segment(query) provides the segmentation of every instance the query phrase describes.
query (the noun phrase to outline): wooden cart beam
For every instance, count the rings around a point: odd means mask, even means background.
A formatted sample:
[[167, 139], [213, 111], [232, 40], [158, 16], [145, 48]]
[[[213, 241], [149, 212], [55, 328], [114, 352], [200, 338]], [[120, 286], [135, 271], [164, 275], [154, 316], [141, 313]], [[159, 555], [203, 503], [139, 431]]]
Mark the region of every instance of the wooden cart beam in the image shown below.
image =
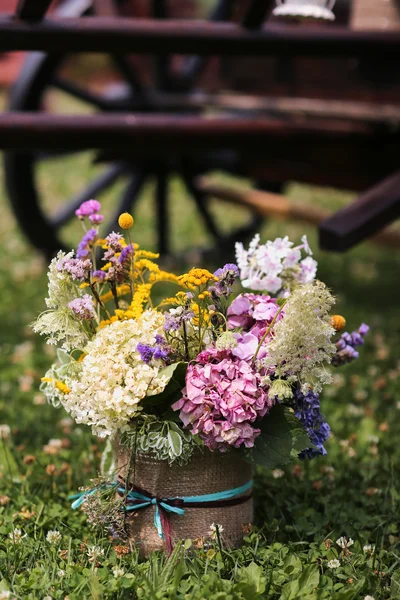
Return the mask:
[[366, 238], [374, 234], [387, 224], [400, 217], [400, 171], [390, 177], [358, 197], [359, 198], [321, 223], [319, 230], [320, 245], [323, 250], [345, 251]]
[[371, 58], [400, 58], [400, 31], [352, 31], [343, 27], [326, 27], [314, 28], [309, 26], [299, 27], [270, 24], [259, 30], [250, 30], [233, 23], [175, 20], [134, 19], [113, 17], [47, 18], [34, 23], [3, 14], [0, 18], [0, 51], [35, 50], [50, 52], [79, 52], [100, 52], [169, 53], [207, 55], [253, 55], [266, 56], [270, 55], [326, 56], [366, 57]]
[[15, 11], [15, 15], [17, 18], [35, 21], [41, 20], [44, 17], [52, 2], [52, 0], [19, 0]]
[[[133, 153], [147, 151], [154, 153], [177, 149], [211, 150], [216, 148], [241, 149], [246, 148], [255, 152], [267, 144], [269, 149], [274, 140], [289, 140], [291, 144], [318, 141], [334, 142], [338, 140], [344, 143], [355, 141], [363, 143], [370, 138], [371, 132], [364, 123], [319, 122], [315, 119], [312, 123], [290, 123], [262, 118], [248, 119], [206, 118], [177, 115], [109, 114], [89, 115], [55, 115], [44, 113], [12, 113], [0, 114], [0, 148], [30, 150], [40, 148], [65, 149], [130, 149]], [[400, 131], [397, 140], [400, 145]], [[390, 133], [390, 140], [394, 139]]]

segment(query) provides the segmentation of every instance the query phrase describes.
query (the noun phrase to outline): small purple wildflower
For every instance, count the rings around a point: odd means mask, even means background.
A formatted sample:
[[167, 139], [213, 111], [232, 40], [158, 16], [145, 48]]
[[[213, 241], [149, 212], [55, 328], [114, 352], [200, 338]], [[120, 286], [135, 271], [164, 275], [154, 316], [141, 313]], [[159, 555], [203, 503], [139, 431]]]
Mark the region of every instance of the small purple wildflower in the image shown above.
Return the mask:
[[123, 248], [120, 254], [118, 261], [121, 264], [123, 264], [130, 259], [134, 252], [134, 248], [132, 244], [129, 244]]
[[332, 359], [332, 364], [335, 366], [340, 366], [349, 363], [358, 358], [359, 354], [355, 349], [357, 347], [364, 344], [364, 338], [369, 330], [369, 326], [363, 323], [362, 323], [357, 331], [353, 331], [352, 333], [344, 332], [336, 343], [337, 352]]
[[139, 343], [135, 349], [140, 353], [141, 358], [144, 363], [148, 364], [153, 360], [151, 359], [165, 361], [168, 356], [168, 350], [159, 346], [155, 346], [153, 347], [145, 344]]
[[77, 217], [82, 218], [88, 217], [99, 211], [101, 207], [100, 203], [96, 200], [92, 199], [84, 202], [81, 205], [75, 212], [75, 213]]
[[80, 259], [85, 258], [90, 254], [90, 250], [97, 236], [97, 232], [94, 228], [88, 230], [84, 235], [77, 248], [76, 257]]
[[68, 307], [71, 309], [75, 316], [82, 320], [89, 320], [95, 317], [95, 311], [93, 302], [93, 298], [88, 294], [87, 294], [82, 297], [75, 299], [68, 304]]
[[93, 215], [89, 215], [89, 220], [90, 220], [92, 224], [97, 225], [101, 224], [103, 222], [104, 218], [104, 216], [100, 214], [91, 214]]
[[92, 273], [93, 278], [97, 278], [98, 280], [103, 281], [107, 278], [107, 276], [106, 272], [99, 270], [97, 270]]
[[209, 291], [214, 295], [218, 297], [225, 297], [229, 296], [232, 291], [231, 286], [235, 284], [236, 279], [239, 275], [239, 271], [238, 267], [234, 264], [225, 264], [223, 268], [219, 268], [218, 270], [214, 272], [214, 276], [219, 280], [209, 287]]

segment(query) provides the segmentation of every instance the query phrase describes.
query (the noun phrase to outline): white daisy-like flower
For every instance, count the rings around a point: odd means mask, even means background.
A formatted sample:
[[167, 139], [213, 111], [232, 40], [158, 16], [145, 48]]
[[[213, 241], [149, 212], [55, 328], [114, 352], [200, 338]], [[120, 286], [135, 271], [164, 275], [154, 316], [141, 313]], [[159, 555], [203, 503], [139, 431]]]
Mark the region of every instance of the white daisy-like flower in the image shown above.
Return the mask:
[[331, 569], [335, 569], [339, 568], [341, 564], [339, 560], [337, 559], [333, 559], [329, 561], [328, 560], [327, 567]]
[[123, 577], [125, 573], [124, 569], [120, 568], [121, 567], [117, 567], [115, 568], [114, 568], [112, 572], [113, 572], [114, 577], [117, 578]]
[[343, 549], [347, 549], [348, 548], [354, 544], [354, 540], [353, 542], [352, 538], [348, 538], [344, 536], [341, 536], [336, 542], [337, 545]]
[[20, 544], [25, 537], [27, 537], [27, 534], [23, 534], [21, 529], [15, 527], [13, 531], [9, 533], [9, 537], [11, 541], [11, 543], [15, 545]]
[[47, 542], [53, 545], [56, 545], [60, 543], [62, 538], [62, 534], [57, 530], [49, 530], [46, 537]]

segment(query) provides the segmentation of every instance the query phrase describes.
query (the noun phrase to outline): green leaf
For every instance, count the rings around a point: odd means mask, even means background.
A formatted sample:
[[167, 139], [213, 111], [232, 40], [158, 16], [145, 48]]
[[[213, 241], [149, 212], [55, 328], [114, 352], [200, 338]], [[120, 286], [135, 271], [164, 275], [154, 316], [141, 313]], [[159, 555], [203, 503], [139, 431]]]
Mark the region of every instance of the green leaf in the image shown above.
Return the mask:
[[253, 561], [246, 567], [239, 568], [238, 575], [241, 581], [253, 587], [254, 591], [258, 594], [264, 594], [266, 587], [266, 579], [263, 568], [259, 565], [258, 565]]
[[303, 569], [299, 579], [299, 588], [303, 595], [311, 593], [318, 587], [320, 578], [320, 574], [317, 565], [309, 565]]
[[158, 415], [159, 415], [176, 401], [181, 398], [181, 391], [185, 384], [186, 371], [188, 366], [186, 362], [178, 362], [159, 370], [159, 376], [167, 376], [169, 380], [163, 392], [162, 393], [145, 397], [142, 402], [146, 412], [153, 412]]
[[182, 441], [181, 437], [177, 432], [173, 430], [169, 430], [168, 433], [168, 442], [172, 452], [174, 456], [180, 456], [182, 452]]
[[18, 466], [10, 447], [5, 440], [0, 438], [0, 467], [3, 472], [5, 476], [9, 476], [13, 482], [20, 482], [20, 474]]
[[279, 467], [288, 463], [292, 458], [311, 445], [310, 440], [303, 426], [290, 410], [280, 405], [276, 405], [260, 423], [261, 434], [256, 438], [254, 446], [248, 454], [248, 459], [261, 466], [271, 469]]

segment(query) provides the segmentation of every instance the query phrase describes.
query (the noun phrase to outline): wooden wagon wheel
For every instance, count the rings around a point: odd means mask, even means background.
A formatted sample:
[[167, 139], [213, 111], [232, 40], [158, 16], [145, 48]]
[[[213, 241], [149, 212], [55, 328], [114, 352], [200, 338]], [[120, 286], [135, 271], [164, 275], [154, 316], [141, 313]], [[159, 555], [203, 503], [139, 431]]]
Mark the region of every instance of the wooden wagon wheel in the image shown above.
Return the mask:
[[[158, 250], [164, 254], [171, 254], [169, 235], [170, 227], [168, 216], [168, 176], [173, 169], [181, 178], [186, 189], [192, 197], [207, 231], [214, 240], [213, 252], [217, 248], [220, 256], [224, 248], [232, 252], [233, 240], [246, 237], [254, 232], [260, 225], [260, 216], [249, 210], [249, 220], [239, 228], [226, 234], [222, 234], [220, 227], [208, 206], [207, 195], [196, 186], [196, 178], [210, 170], [225, 168], [225, 157], [216, 161], [208, 157], [196, 165], [182, 158], [177, 165], [171, 165], [169, 158], [141, 164], [122, 156], [95, 157], [96, 161], [102, 160], [107, 163], [105, 169], [56, 212], [51, 212], [51, 201], [45, 198], [44, 190], [38, 189], [37, 172], [46, 160], [64, 159], [67, 154], [53, 153], [6, 152], [5, 157], [6, 187], [16, 216], [24, 232], [33, 245], [50, 257], [61, 247], [71, 248], [71, 244], [63, 240], [65, 227], [73, 217], [77, 207], [85, 200], [95, 197], [101, 199], [102, 192], [124, 179], [124, 188], [104, 228], [104, 234], [116, 226], [117, 216], [124, 211], [132, 211], [144, 183], [150, 178], [155, 179], [155, 198]], [[204, 66], [204, 60], [197, 57], [188, 57], [179, 63], [179, 68], [172, 74], [171, 57], [161, 56], [153, 58], [155, 80], [150, 87], [138, 73], [128, 56], [110, 56], [124, 82], [123, 91], [114, 97], [96, 93], [83, 84], [65, 77], [63, 67], [68, 56], [34, 53], [28, 56], [11, 96], [10, 109], [20, 111], [44, 111], [45, 94], [52, 89], [57, 89], [99, 111], [121, 111], [166, 112], [165, 107], [155, 106], [148, 91], [191, 90]], [[99, 0], [67, 0], [60, 9], [61, 16], [85, 16], [93, 13], [93, 1], [101, 4], [104, 9], [107, 5]], [[234, 2], [230, 0], [218, 0], [209, 17], [215, 20], [230, 19]], [[153, 17], [167, 18], [165, 3], [161, 0], [153, 0]], [[263, 183], [260, 187], [278, 191], [277, 187], [269, 186]], [[114, 0], [119, 7], [127, 0]]]

